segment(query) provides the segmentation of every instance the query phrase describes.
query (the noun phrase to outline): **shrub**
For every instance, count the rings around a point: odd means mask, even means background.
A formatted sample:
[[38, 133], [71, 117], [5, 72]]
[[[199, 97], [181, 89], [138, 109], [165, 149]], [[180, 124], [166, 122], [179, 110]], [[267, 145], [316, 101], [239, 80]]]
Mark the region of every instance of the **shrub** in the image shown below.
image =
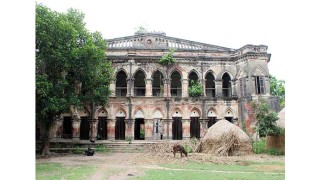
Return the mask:
[[266, 149], [265, 151], [265, 146], [266, 142], [265, 138], [261, 138], [260, 140], [254, 141], [253, 142], [252, 147], [253, 145], [253, 150], [255, 154], [260, 154], [265, 153]]
[[191, 85], [188, 89], [188, 92], [190, 97], [197, 97], [201, 96], [203, 89], [202, 91], [202, 86], [199, 82], [195, 82], [194, 80], [191, 81]]
[[266, 152], [270, 155], [273, 155], [278, 156], [286, 154], [285, 153], [285, 152], [276, 148], [272, 148], [270, 149]]
[[170, 49], [168, 53], [165, 54], [160, 58], [159, 63], [163, 65], [167, 65], [175, 63], [175, 58], [174, 60], [173, 55], [175, 51], [175, 49]]
[[185, 149], [187, 153], [192, 153], [192, 149], [186, 142], [183, 146]]

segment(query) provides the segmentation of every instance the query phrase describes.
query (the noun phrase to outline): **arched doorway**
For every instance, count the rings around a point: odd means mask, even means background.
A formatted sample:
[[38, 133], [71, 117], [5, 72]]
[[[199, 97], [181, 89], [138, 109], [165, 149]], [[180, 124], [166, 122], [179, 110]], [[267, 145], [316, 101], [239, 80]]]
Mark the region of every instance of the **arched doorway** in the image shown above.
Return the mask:
[[108, 138], [107, 135], [107, 126], [108, 128], [107, 123], [108, 125], [107, 118], [107, 114], [105, 110], [101, 110], [98, 115], [98, 124], [97, 139], [100, 140], [106, 140]]
[[116, 119], [115, 132], [115, 140], [125, 140], [125, 121], [124, 121], [126, 116], [124, 112], [123, 111], [119, 111], [116, 115]]
[[72, 124], [71, 117], [69, 116], [64, 116], [63, 119], [63, 129], [62, 138], [67, 139], [71, 139], [72, 137]]
[[207, 115], [208, 119], [208, 126], [207, 127], [209, 128], [216, 123], [216, 119], [217, 115], [216, 114], [213, 110], [209, 110]]
[[200, 117], [198, 112], [195, 110], [194, 109], [191, 113], [190, 118], [191, 119], [190, 124], [190, 138], [200, 138], [200, 124], [199, 117]]
[[182, 134], [183, 136], [182, 127], [182, 117], [180, 112], [179, 111], [175, 111], [173, 115], [172, 133], [172, 139], [175, 140], [182, 140]]
[[89, 116], [83, 116], [81, 117], [80, 128], [80, 140], [89, 140], [90, 124], [88, 120], [89, 118]]
[[156, 110], [153, 115], [153, 139], [158, 140], [163, 138], [162, 122], [161, 121], [162, 117], [162, 113], [158, 110]]
[[228, 109], [225, 114], [225, 119], [231, 123], [233, 123], [234, 116], [233, 112], [229, 109]]
[[134, 135], [134, 139], [137, 140], [144, 140], [145, 138], [145, 128], [144, 115], [142, 111], [140, 110], [138, 110], [135, 114], [135, 118]]

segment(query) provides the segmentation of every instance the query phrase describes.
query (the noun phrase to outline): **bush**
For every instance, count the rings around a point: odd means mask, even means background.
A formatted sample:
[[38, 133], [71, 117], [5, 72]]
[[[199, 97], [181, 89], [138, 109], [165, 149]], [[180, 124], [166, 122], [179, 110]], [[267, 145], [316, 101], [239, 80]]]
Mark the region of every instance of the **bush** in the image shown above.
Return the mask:
[[274, 155], [277, 156], [285, 155], [285, 152], [276, 148], [272, 148], [270, 149], [266, 152], [270, 155]]
[[253, 150], [255, 154], [261, 154], [266, 152], [265, 147], [266, 142], [265, 138], [263, 138], [259, 139], [261, 140], [253, 141], [252, 147], [253, 145]]
[[95, 146], [95, 150], [98, 152], [107, 152], [108, 150], [103, 144], [99, 144]]
[[197, 97], [201, 96], [202, 92], [203, 92], [202, 87], [202, 86], [199, 82], [195, 82], [194, 80], [191, 81], [191, 85], [188, 89], [188, 92], [190, 97]]
[[187, 153], [192, 153], [193, 152], [191, 147], [187, 144], [185, 143], [183, 146], [185, 149]]

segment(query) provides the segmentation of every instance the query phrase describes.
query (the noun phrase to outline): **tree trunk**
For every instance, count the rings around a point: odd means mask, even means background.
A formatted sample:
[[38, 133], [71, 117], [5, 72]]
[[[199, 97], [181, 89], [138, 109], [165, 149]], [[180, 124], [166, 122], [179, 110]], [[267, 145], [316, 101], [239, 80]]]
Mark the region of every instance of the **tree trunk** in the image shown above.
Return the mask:
[[43, 136], [42, 143], [42, 155], [46, 155], [50, 156], [50, 149], [49, 151], [50, 143], [50, 136], [49, 132], [51, 131], [48, 130], [46, 131], [45, 131]]

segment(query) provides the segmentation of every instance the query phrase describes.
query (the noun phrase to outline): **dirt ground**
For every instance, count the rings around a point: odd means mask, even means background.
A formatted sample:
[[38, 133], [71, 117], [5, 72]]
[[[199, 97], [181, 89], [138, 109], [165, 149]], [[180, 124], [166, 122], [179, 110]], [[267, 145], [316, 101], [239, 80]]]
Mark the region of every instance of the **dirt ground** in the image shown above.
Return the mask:
[[[93, 156], [77, 155], [55, 155], [49, 158], [42, 158], [36, 159], [36, 162], [56, 162], [61, 163], [64, 165], [72, 166], [73, 165], [88, 165], [93, 164], [98, 167], [94, 173], [89, 179], [106, 179], [106, 177], [111, 180], [117, 180], [126, 179], [130, 176], [141, 176], [145, 170], [152, 169], [164, 169], [158, 165], [160, 164], [169, 163], [184, 164], [190, 161], [202, 163], [209, 162], [207, 163], [224, 164], [233, 164], [246, 165], [246, 161], [263, 162], [271, 162], [275, 161], [280, 162], [285, 162], [285, 156], [272, 156], [264, 154], [262, 155], [252, 154], [254, 155], [240, 156], [234, 156], [224, 157], [214, 156], [209, 154], [195, 153], [190, 153], [188, 157], [181, 158], [179, 153], [174, 158], [172, 153], [97, 153]], [[108, 173], [106, 176], [106, 171]]]

